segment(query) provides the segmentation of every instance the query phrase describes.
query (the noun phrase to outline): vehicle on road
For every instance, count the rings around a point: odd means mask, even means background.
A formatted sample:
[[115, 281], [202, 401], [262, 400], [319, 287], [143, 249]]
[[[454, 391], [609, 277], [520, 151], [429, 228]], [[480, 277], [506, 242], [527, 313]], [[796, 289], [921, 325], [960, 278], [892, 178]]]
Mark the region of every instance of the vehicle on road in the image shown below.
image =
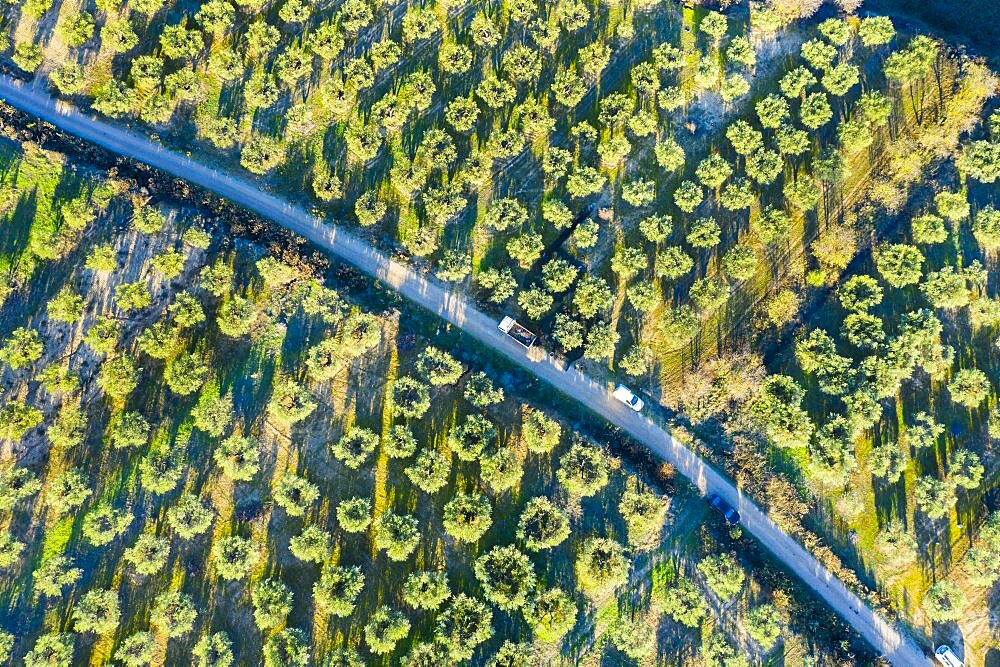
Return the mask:
[[619, 384], [613, 392], [613, 396], [619, 401], [627, 405], [633, 410], [637, 412], [641, 410], [644, 406], [643, 400], [632, 392], [626, 385]]
[[740, 516], [736, 509], [717, 494], [713, 493], [708, 496], [707, 500], [710, 506], [722, 515], [728, 525], [735, 526], [739, 524], [740, 520]]
[[509, 316], [504, 316], [498, 325], [498, 329], [511, 337], [527, 349], [531, 348], [534, 343], [537, 339], [536, 335]]
[[947, 645], [941, 645], [936, 649], [935, 654], [936, 660], [946, 667], [963, 667], [963, 661], [958, 658], [957, 654]]

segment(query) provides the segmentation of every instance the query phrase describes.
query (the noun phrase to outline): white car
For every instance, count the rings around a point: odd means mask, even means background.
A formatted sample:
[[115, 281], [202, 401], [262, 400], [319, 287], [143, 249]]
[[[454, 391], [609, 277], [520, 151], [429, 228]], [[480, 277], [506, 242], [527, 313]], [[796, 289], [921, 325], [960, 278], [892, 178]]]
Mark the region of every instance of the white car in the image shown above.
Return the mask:
[[613, 393], [614, 398], [628, 406], [633, 410], [637, 412], [641, 410], [644, 406], [643, 400], [637, 396], [628, 388], [625, 385], [619, 384], [616, 388]]
[[963, 663], [949, 646], [945, 645], [940, 645], [935, 652], [935, 656], [940, 663], [946, 667], [963, 667]]

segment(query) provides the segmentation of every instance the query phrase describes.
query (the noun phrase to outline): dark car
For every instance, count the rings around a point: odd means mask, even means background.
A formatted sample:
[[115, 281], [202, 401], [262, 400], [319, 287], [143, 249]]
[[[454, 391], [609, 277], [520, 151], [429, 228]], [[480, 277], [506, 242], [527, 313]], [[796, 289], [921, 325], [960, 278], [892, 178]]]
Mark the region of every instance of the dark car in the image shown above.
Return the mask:
[[728, 525], [733, 526], [738, 525], [740, 520], [740, 515], [732, 506], [717, 494], [713, 493], [708, 496], [707, 500], [710, 506], [721, 514], [726, 521]]

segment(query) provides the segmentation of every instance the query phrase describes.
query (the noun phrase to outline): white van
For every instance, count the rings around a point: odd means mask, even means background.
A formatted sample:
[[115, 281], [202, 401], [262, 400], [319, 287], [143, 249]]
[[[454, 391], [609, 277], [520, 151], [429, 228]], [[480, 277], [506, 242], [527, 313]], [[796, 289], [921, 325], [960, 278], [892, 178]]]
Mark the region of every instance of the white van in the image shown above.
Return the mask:
[[627, 405], [633, 410], [637, 412], [641, 410], [644, 406], [643, 400], [637, 396], [629, 389], [625, 385], [619, 384], [613, 392], [613, 396], [619, 401]]
[[963, 663], [949, 646], [945, 645], [940, 645], [935, 652], [935, 656], [940, 663], [946, 667], [963, 667]]

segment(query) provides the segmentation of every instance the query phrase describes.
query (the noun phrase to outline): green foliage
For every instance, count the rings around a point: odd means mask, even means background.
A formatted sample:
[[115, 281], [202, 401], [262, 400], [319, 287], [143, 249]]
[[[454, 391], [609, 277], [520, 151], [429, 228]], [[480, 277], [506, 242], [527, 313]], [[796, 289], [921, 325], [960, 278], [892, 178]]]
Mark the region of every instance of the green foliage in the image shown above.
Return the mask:
[[421, 610], [436, 611], [451, 595], [446, 572], [440, 571], [434, 572], [428, 571], [418, 571], [410, 574], [403, 586], [403, 598], [407, 605], [415, 609]]
[[114, 633], [118, 626], [121, 615], [117, 592], [104, 589], [92, 589], [81, 597], [74, 607], [73, 612], [74, 629], [78, 632], [83, 633], [89, 632], [99, 635], [108, 635]]
[[283, 508], [289, 516], [302, 516], [313, 502], [319, 498], [320, 492], [317, 486], [306, 479], [293, 473], [284, 473], [275, 485], [273, 495], [274, 502]]
[[274, 389], [268, 405], [268, 413], [279, 423], [287, 426], [291, 426], [305, 419], [316, 409], [317, 403], [307, 388], [301, 386], [289, 377], [282, 377], [275, 381]]
[[705, 558], [698, 564], [698, 568], [704, 576], [709, 587], [724, 601], [729, 600], [741, 592], [745, 578], [745, 572], [737, 560], [730, 554], [716, 554]]
[[861, 40], [863, 45], [869, 48], [881, 46], [888, 44], [896, 34], [896, 32], [891, 19], [886, 16], [870, 16], [862, 19], [858, 27], [858, 36]]
[[771, 604], [763, 604], [749, 611], [744, 620], [744, 626], [748, 634], [759, 643], [763, 650], [768, 651], [772, 648], [780, 635], [781, 629], [781, 621], [776, 607]]
[[259, 547], [248, 539], [234, 535], [219, 538], [213, 544], [211, 551], [211, 558], [217, 574], [224, 579], [233, 580], [245, 579], [260, 560]]
[[534, 636], [539, 640], [545, 642], [555, 642], [560, 640], [575, 626], [577, 618], [577, 606], [570, 594], [559, 588], [553, 588], [536, 593], [527, 603], [524, 608], [525, 621], [531, 626]]
[[73, 567], [73, 560], [65, 556], [52, 556], [43, 560], [33, 574], [33, 588], [36, 597], [44, 596], [53, 597], [60, 597], [65, 587], [74, 585], [83, 575], [83, 569]]
[[477, 372], [470, 376], [466, 383], [463, 394], [466, 400], [470, 402], [474, 407], [483, 408], [502, 402], [504, 397], [504, 393], [503, 388], [497, 388], [490, 377], [485, 372]]
[[404, 468], [404, 472], [413, 484], [426, 493], [432, 494], [444, 488], [447, 484], [451, 468], [451, 458], [434, 449], [421, 449], [421, 451], [414, 460], [412, 464]]
[[286, 628], [268, 637], [264, 644], [263, 651], [264, 667], [308, 667], [310, 660], [310, 648], [308, 639], [303, 631], [295, 628]]
[[116, 508], [106, 504], [102, 504], [89, 511], [84, 517], [82, 532], [92, 546], [103, 546], [109, 543], [126, 532], [134, 520], [134, 516], [130, 511]]
[[921, 266], [924, 260], [922, 253], [914, 246], [902, 244], [883, 244], [878, 250], [876, 257], [876, 265], [883, 280], [891, 286], [899, 288], [919, 282], [922, 274]]
[[80, 507], [83, 503], [92, 493], [92, 487], [82, 471], [77, 468], [70, 468], [56, 475], [47, 485], [45, 493], [45, 501], [49, 508], [57, 515], [66, 514]]
[[24, 667], [68, 667], [72, 664], [74, 651], [74, 638], [72, 634], [66, 633], [50, 633], [39, 636], [33, 647], [24, 657]]
[[123, 552], [123, 559], [132, 565], [139, 575], [152, 576], [161, 572], [166, 565], [169, 554], [170, 544], [167, 538], [158, 536], [148, 533], [144, 533], [138, 537], [134, 544]]
[[576, 497], [585, 497], [594, 495], [606, 486], [609, 480], [610, 470], [610, 464], [603, 450], [593, 445], [589, 445], [579, 441], [572, 444], [571, 448], [559, 459], [559, 466], [556, 472], [556, 477], [560, 484], [572, 495]]
[[757, 399], [751, 406], [751, 413], [770, 441], [778, 447], [789, 448], [801, 447], [806, 445], [813, 430], [813, 426], [806, 411], [800, 407], [805, 392], [791, 377], [780, 375], [771, 375], [764, 381]]
[[491, 513], [492, 509], [488, 499], [484, 496], [461, 493], [453, 497], [443, 508], [443, 525], [446, 532], [458, 542], [474, 542], [479, 540], [492, 525]]
[[372, 652], [377, 655], [383, 655], [391, 653], [395, 648], [397, 644], [408, 636], [410, 629], [410, 623], [403, 613], [383, 605], [373, 612], [364, 628], [365, 643]]
[[331, 451], [333, 455], [350, 469], [358, 469], [372, 455], [379, 445], [379, 436], [369, 429], [353, 426], [336, 442], [331, 444]]
[[37, 330], [24, 327], [17, 327], [0, 348], [0, 360], [7, 364], [11, 369], [16, 370], [32, 364], [41, 357], [44, 347], [39, 334]]
[[617, 542], [609, 538], [591, 537], [584, 542], [575, 562], [575, 570], [578, 586], [592, 599], [599, 599], [627, 582], [630, 564], [623, 547]]
[[374, 524], [376, 548], [380, 551], [385, 551], [390, 560], [399, 562], [405, 560], [413, 553], [420, 541], [420, 535], [417, 520], [409, 515], [399, 515], [387, 510], [377, 517]]
[[153, 634], [141, 630], [123, 639], [118, 649], [115, 653], [115, 657], [126, 667], [144, 667], [152, 662], [155, 645]]
[[220, 396], [218, 383], [209, 382], [203, 388], [199, 396], [198, 401], [191, 411], [191, 415], [194, 421], [194, 426], [212, 437], [219, 437], [225, 432], [233, 420], [233, 398], [231, 392]]
[[[18, 563], [23, 552], [27, 545], [13, 537], [10, 532], [6, 532], [0, 533], [0, 569], [7, 569], [12, 567]], [[0, 649], [2, 649], [4, 641], [0, 636]], [[2, 650], [0, 650], [0, 661], [2, 661]]]
[[452, 660], [458, 662], [469, 660], [477, 647], [486, 641], [493, 635], [492, 620], [492, 611], [483, 603], [462, 593], [453, 597], [450, 605], [437, 619], [436, 637], [447, 649]]
[[225, 632], [217, 632], [212, 634], [206, 634], [197, 642], [192, 650], [192, 655], [195, 659], [194, 666], [199, 667], [230, 667], [233, 661], [232, 643], [228, 636]]
[[564, 511], [547, 498], [543, 497], [536, 497], [529, 500], [525, 505], [517, 525], [517, 538], [523, 541], [526, 548], [532, 551], [537, 551], [556, 547], [568, 538], [571, 531], [569, 517]]
[[226, 476], [235, 481], [249, 481], [260, 471], [260, 445], [249, 437], [234, 433], [217, 445], [213, 453], [213, 458]]
[[533, 565], [529, 558], [515, 547], [510, 545], [495, 547], [476, 560], [474, 570], [486, 598], [503, 610], [510, 611], [523, 607], [536, 584], [536, 576]]
[[178, 499], [175, 504], [167, 510], [167, 519], [174, 532], [182, 539], [189, 540], [206, 532], [214, 520], [214, 511], [205, 505], [196, 495], [189, 493], [184, 493]]
[[948, 385], [948, 391], [953, 401], [971, 410], [977, 408], [987, 397], [991, 389], [991, 384], [985, 373], [977, 368], [960, 369], [953, 377]]
[[629, 481], [619, 500], [618, 509], [626, 524], [629, 547], [638, 550], [647, 550], [659, 543], [661, 534], [666, 518], [668, 502], [640, 483], [634, 476]]
[[292, 609], [293, 593], [282, 581], [274, 579], [263, 579], [255, 585], [251, 595], [251, 599], [254, 610], [253, 616], [257, 627], [263, 630], [270, 630], [283, 625]]
[[679, 578], [674, 584], [663, 592], [663, 597], [658, 602], [661, 611], [677, 622], [688, 627], [698, 627], [708, 611], [707, 604], [695, 584], [689, 580]]
[[305, 562], [323, 563], [329, 556], [331, 551], [331, 537], [329, 533], [315, 525], [311, 525], [304, 528], [299, 534], [292, 537], [289, 542], [289, 551], [296, 558]]
[[523, 413], [521, 434], [523, 442], [530, 452], [542, 454], [550, 452], [558, 445], [561, 437], [561, 427], [558, 421], [550, 416], [538, 410], [530, 410]]
[[949, 480], [941, 480], [928, 475], [917, 478], [914, 492], [917, 505], [930, 519], [941, 519], [947, 514], [955, 502], [955, 485]]
[[48, 313], [50, 318], [59, 322], [72, 323], [77, 321], [82, 317], [84, 306], [84, 301], [82, 296], [77, 293], [69, 286], [65, 286], [48, 302], [47, 307]]
[[948, 580], [939, 580], [928, 590], [922, 602], [922, 606], [928, 617], [936, 623], [944, 623], [961, 619], [965, 603], [965, 596], [957, 584]]

